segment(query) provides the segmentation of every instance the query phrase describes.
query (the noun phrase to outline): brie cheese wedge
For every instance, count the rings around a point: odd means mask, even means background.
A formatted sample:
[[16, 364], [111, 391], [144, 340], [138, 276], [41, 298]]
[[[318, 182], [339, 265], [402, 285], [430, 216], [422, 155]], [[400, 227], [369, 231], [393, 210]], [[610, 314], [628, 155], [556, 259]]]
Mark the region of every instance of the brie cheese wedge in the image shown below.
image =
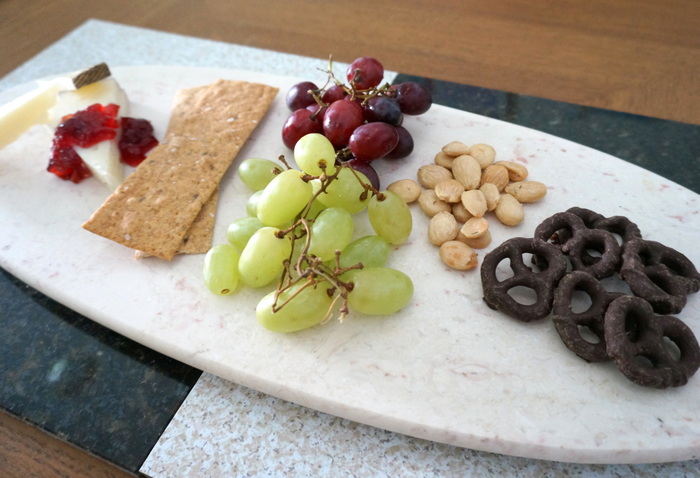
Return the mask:
[[[129, 102], [126, 94], [114, 78], [109, 77], [77, 89], [60, 91], [57, 96], [56, 102], [48, 112], [48, 124], [53, 128], [59, 125], [63, 117], [84, 109], [94, 104], [100, 104], [105, 106], [111, 103], [119, 106], [119, 119], [124, 116], [128, 116]], [[124, 168], [121, 163], [118, 143], [121, 136], [120, 128], [115, 139], [103, 141], [88, 148], [75, 147], [75, 149], [95, 177], [103, 183], [112, 191], [124, 180]]]

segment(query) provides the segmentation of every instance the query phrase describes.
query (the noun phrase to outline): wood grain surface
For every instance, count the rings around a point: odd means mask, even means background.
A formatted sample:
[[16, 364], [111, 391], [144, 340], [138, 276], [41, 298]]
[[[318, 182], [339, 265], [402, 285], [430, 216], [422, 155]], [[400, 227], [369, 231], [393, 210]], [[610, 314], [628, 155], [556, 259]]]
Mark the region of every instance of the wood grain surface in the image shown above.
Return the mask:
[[[700, 125], [700, 0], [503, 0], [499, 1], [455, 0], [422, 1], [357, 0], [352, 2], [260, 0], [254, 1], [198, 0], [121, 1], [67, 0], [0, 0], [0, 77], [5, 75], [90, 18], [321, 58], [333, 57], [346, 63], [359, 56], [373, 56], [381, 60], [387, 69], [411, 74]], [[122, 471], [30, 426], [0, 413], [0, 476], [125, 476]]]
[[157, 2], [70, 0], [59, 2], [44, 0], [0, 0], [0, 76], [12, 70], [89, 18], [94, 18], [177, 33], [322, 58], [333, 57], [348, 62], [358, 56], [376, 56], [391, 70], [580, 104], [692, 123], [700, 125], [700, 3], [696, 0], [502, 0], [497, 2], [486, 0], [407, 0], [400, 2], [369, 0], [339, 2], [264, 0], [249, 1], [199, 0], [161, 0]]
[[127, 472], [101, 459], [52, 436], [39, 429], [0, 410], [0, 476], [9, 478], [32, 477], [52, 478], [57, 477], [86, 478], [129, 478], [138, 476]]

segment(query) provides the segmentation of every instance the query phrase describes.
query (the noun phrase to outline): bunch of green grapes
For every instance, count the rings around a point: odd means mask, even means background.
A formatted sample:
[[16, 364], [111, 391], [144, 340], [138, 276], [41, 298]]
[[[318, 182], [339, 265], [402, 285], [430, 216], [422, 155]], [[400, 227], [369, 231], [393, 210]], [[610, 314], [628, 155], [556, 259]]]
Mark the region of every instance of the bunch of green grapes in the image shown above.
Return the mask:
[[[406, 203], [392, 191], [377, 191], [364, 174], [344, 164], [336, 164], [334, 146], [324, 135], [313, 133], [302, 137], [294, 147], [294, 159], [300, 170], [267, 159], [251, 158], [242, 162], [238, 172], [242, 181], [253, 191], [246, 205], [247, 216], [231, 222], [227, 230], [227, 242], [213, 246], [205, 257], [203, 268], [204, 283], [214, 294], [231, 295], [243, 286], [261, 288], [277, 282], [277, 288], [262, 298], [256, 307], [256, 317], [262, 326], [275, 332], [292, 332], [318, 325], [337, 313], [341, 320], [352, 310], [362, 314], [375, 315], [391, 314], [405, 307], [413, 297], [413, 283], [405, 273], [386, 266], [391, 247], [403, 244], [412, 232], [412, 215]], [[355, 238], [355, 219], [365, 212], [375, 234]]]

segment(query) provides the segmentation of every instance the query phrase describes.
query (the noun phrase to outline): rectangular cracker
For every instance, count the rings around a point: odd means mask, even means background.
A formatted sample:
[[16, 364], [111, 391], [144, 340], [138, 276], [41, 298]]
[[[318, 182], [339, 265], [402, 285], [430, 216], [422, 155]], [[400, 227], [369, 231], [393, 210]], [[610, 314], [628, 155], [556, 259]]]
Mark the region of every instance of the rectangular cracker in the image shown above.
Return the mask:
[[205, 253], [210, 249], [212, 240], [215, 223], [215, 219], [218, 202], [218, 188], [204, 204], [194, 221], [183, 238], [183, 240], [177, 251], [178, 254], [198, 254]]
[[[215, 217], [218, 200], [218, 188], [204, 204], [185, 235], [181, 244], [176, 253], [177, 254], [198, 254], [205, 253], [210, 249], [211, 245], [215, 223]], [[184, 115], [180, 113], [192, 107], [193, 97], [198, 91], [208, 86], [204, 86], [177, 90], [175, 95], [173, 111], [165, 137], [167, 142], [168, 136], [172, 134], [177, 135], [179, 130], [183, 128], [181, 119]], [[136, 251], [135, 258], [143, 258], [150, 256], [142, 251]]]
[[[205, 203], [192, 224], [183, 238], [182, 243], [175, 254], [201, 254], [205, 253], [211, 248], [216, 212], [218, 201], [218, 188]], [[151, 257], [150, 254], [137, 250], [134, 255], [136, 259], [141, 259]]]
[[276, 87], [243, 81], [219, 80], [213, 84], [183, 91], [176, 100], [166, 137], [82, 226], [89, 231], [144, 253], [169, 260], [177, 253], [195, 220], [208, 200], [216, 193], [220, 180], [243, 145], [265, 114], [278, 91]]

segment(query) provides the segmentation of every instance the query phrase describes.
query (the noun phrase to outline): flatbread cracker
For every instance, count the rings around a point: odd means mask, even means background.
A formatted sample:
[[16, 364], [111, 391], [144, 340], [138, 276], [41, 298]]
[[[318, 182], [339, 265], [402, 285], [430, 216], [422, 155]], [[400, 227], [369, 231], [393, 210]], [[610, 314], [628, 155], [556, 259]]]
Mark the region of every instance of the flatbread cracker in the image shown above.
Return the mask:
[[166, 137], [83, 225], [86, 230], [147, 254], [169, 260], [177, 253], [195, 220], [205, 204], [216, 191], [222, 177], [243, 145], [265, 114], [278, 91], [276, 87], [243, 81], [220, 80], [206, 87], [184, 90], [176, 101]]
[[[187, 232], [176, 254], [202, 254], [207, 252], [211, 247], [212, 240], [215, 223], [215, 218], [218, 202], [218, 188], [205, 203]], [[142, 251], [135, 251], [135, 259], [142, 259], [152, 256]]]
[[178, 254], [197, 254], [206, 253], [211, 247], [211, 240], [213, 236], [216, 212], [218, 203], [218, 188], [204, 204], [197, 216], [184, 237], [180, 246], [177, 251]]
[[[218, 188], [204, 204], [185, 236], [176, 254], [198, 254], [205, 253], [210, 249], [215, 223], [215, 217], [218, 200]], [[165, 136], [166, 143], [169, 135], [177, 135], [183, 128], [180, 111], [186, 111], [194, 106], [192, 97], [199, 91], [209, 86], [209, 85], [178, 90], [175, 95], [173, 111]], [[151, 256], [143, 251], [136, 251], [134, 256], [139, 259]]]

